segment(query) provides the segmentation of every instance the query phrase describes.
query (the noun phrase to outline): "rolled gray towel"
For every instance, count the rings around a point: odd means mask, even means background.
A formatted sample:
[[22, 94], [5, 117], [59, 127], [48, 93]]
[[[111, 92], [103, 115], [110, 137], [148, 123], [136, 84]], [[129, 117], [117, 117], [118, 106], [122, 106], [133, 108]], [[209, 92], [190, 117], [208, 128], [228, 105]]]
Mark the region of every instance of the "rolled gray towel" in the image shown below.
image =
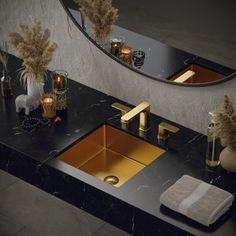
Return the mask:
[[208, 226], [212, 224], [229, 209], [232, 204], [235, 196], [228, 192], [217, 187], [204, 182], [200, 180], [187, 175], [184, 175], [174, 184], [161, 194], [160, 198], [160, 202], [167, 207], [184, 215], [204, 225]]

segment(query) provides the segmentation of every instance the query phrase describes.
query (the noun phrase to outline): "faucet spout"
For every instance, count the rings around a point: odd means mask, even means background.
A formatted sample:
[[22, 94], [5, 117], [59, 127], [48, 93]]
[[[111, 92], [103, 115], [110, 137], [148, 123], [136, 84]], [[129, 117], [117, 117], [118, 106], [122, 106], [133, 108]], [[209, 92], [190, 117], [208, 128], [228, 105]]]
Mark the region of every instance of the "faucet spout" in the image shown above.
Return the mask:
[[128, 124], [132, 119], [138, 115], [140, 116], [140, 121], [139, 130], [143, 131], [147, 131], [149, 129], [148, 124], [150, 109], [150, 104], [147, 102], [143, 102], [131, 110], [121, 117], [121, 122]]

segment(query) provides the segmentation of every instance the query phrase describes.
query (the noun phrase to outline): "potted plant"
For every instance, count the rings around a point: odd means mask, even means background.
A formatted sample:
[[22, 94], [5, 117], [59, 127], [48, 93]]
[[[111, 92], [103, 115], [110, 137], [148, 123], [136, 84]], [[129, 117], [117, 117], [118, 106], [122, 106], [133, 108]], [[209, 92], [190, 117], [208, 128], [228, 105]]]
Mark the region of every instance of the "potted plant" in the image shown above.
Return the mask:
[[32, 21], [32, 28], [26, 24], [20, 24], [19, 29], [20, 33], [16, 32], [12, 32], [8, 33], [9, 42], [17, 51], [17, 56], [23, 61], [21, 71], [20, 69], [21, 78], [25, 87], [27, 87], [27, 95], [21, 95], [16, 98], [16, 107], [17, 113], [21, 108], [25, 108], [27, 115], [32, 110], [36, 109], [40, 103], [40, 98], [44, 92], [43, 87], [48, 65], [52, 61], [53, 55], [58, 45], [54, 42], [50, 42], [50, 31], [47, 29], [43, 30], [40, 22], [36, 17]]

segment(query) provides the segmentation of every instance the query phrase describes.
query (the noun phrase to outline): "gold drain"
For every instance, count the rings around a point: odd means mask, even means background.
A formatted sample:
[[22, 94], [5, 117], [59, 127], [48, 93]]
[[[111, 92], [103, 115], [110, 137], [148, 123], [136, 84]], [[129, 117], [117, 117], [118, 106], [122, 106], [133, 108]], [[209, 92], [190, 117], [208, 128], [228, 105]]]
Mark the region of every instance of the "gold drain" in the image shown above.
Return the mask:
[[115, 176], [109, 175], [111, 176], [107, 176], [104, 178], [104, 182], [108, 183], [112, 185], [114, 185], [118, 183], [119, 182], [119, 178]]

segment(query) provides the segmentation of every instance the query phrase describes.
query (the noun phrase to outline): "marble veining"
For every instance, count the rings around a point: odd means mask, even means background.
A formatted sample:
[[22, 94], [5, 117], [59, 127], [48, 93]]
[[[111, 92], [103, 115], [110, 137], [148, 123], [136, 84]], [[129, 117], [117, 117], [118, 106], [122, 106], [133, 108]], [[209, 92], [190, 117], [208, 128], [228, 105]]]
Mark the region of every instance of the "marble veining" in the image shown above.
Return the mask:
[[[122, 130], [119, 111], [110, 107], [113, 102], [121, 102], [131, 107], [132, 106], [106, 94], [102, 93], [68, 79], [69, 92], [68, 109], [66, 113], [61, 113], [62, 121], [59, 125], [41, 126], [33, 130], [23, 130], [22, 121], [26, 118], [24, 114], [16, 114], [15, 109], [14, 99], [21, 91], [20, 83], [13, 83], [14, 96], [6, 105], [3, 111], [0, 107], [0, 124], [1, 128], [0, 139], [0, 168], [88, 212], [134, 235], [177, 235], [206, 235], [211, 231], [216, 236], [221, 236], [223, 232], [228, 232], [227, 236], [234, 235], [232, 221], [235, 213], [233, 209], [211, 228], [206, 229], [199, 225], [160, 206], [159, 195], [184, 174], [188, 174], [214, 184], [231, 192], [235, 192], [235, 175], [229, 175], [219, 168], [215, 169], [208, 169], [205, 165], [206, 137], [203, 135], [176, 124], [180, 128], [180, 132], [172, 135], [163, 147], [168, 151], [141, 171], [120, 188], [115, 188], [67, 164], [57, 160], [56, 156], [69, 146], [81, 139], [86, 135], [105, 123]], [[158, 145], [156, 136], [158, 124], [163, 121], [170, 122], [151, 113], [150, 120], [152, 129], [143, 139], [153, 144]], [[138, 126], [138, 119], [133, 121], [126, 132], [139, 137]], [[11, 56], [9, 62], [13, 71], [19, 68], [18, 60]], [[32, 112], [31, 117], [41, 118], [41, 109]], [[19, 136], [13, 134], [25, 131]], [[75, 100], [77, 105], [73, 105]], [[48, 89], [48, 83], [45, 88]]]
[[[235, 184], [236, 178], [235, 174], [227, 173], [219, 167], [212, 169], [205, 166], [206, 137], [203, 135], [176, 124], [180, 127], [180, 132], [170, 137], [165, 147], [168, 151], [155, 161], [140, 172], [119, 189], [113, 187], [87, 174], [56, 159], [57, 152], [60, 152], [104, 123], [111, 125], [116, 128], [121, 129], [119, 112], [110, 107], [113, 102], [118, 102], [119, 100], [106, 94], [96, 91], [69, 79], [69, 93], [68, 114], [64, 114], [61, 125], [42, 126], [32, 131], [28, 131], [18, 135], [13, 134], [23, 131], [20, 125], [25, 118], [22, 114], [16, 114], [15, 109], [14, 98], [23, 91], [16, 79], [13, 83], [14, 97], [7, 101], [0, 98], [5, 105], [0, 107], [0, 168], [62, 199], [135, 235], [197, 235], [232, 236], [236, 235], [235, 218], [236, 208], [235, 203], [232, 209], [219, 220], [216, 224], [209, 228], [205, 228], [198, 224], [161, 206], [159, 200], [159, 195], [184, 174], [190, 174], [194, 177], [204, 180], [235, 194]], [[158, 124], [163, 121], [171, 122], [159, 116], [151, 114], [151, 122], [152, 130], [147, 136], [141, 138], [153, 144], [158, 145], [156, 137]], [[165, 95], [176, 90], [180, 93], [185, 93], [183, 88], [164, 85], [171, 90], [161, 91], [163, 84], [159, 83], [160, 87], [156, 92], [153, 80], [154, 91], [159, 94], [163, 92], [164, 105], [169, 100], [172, 105], [171, 99]], [[21, 66], [17, 59], [10, 57], [9, 63], [11, 70], [11, 74], [16, 76], [16, 70]], [[138, 137], [138, 121], [134, 121], [127, 132]], [[27, 0], [22, 4], [26, 9], [30, 6], [32, 11], [39, 11], [38, 4], [25, 6], [31, 1]], [[139, 87], [129, 81], [132, 91], [137, 89], [140, 100], [144, 98]], [[60, 9], [57, 1], [44, 1], [49, 8], [54, 7]], [[52, 17], [53, 26], [55, 26], [54, 17], [45, 10], [45, 19]], [[34, 117], [40, 117], [42, 111], [38, 110], [30, 115]], [[233, 80], [229, 83], [222, 84], [220, 88], [226, 88], [229, 84], [233, 85]], [[52, 27], [52, 35], [62, 33]], [[116, 79], [121, 82], [124, 78], [119, 74]], [[73, 79], [78, 80], [79, 72], [79, 68]], [[13, 13], [17, 3], [12, 0]], [[179, 111], [183, 117], [186, 113], [178, 107]], [[65, 20], [63, 11], [57, 13]], [[57, 58], [55, 66], [63, 62]], [[3, 8], [8, 7], [5, 0], [3, 0]], [[165, 108], [175, 113], [171, 106]], [[103, 67], [104, 76], [108, 74]], [[24, 19], [21, 13], [18, 19]], [[114, 78], [113, 71], [109, 77]], [[198, 114], [194, 111], [195, 120]], [[93, 48], [94, 55], [98, 52]], [[145, 88], [145, 91], [150, 91], [150, 88]], [[115, 67], [119, 65], [113, 62]], [[105, 77], [101, 77], [102, 83]], [[99, 106], [91, 106], [98, 103]], [[179, 99], [176, 103], [184, 100]], [[96, 83], [96, 87], [101, 86]], [[9, 17], [4, 19], [13, 19]], [[94, 60], [95, 63], [100, 63]], [[0, 20], [2, 15], [1, 11]]]

